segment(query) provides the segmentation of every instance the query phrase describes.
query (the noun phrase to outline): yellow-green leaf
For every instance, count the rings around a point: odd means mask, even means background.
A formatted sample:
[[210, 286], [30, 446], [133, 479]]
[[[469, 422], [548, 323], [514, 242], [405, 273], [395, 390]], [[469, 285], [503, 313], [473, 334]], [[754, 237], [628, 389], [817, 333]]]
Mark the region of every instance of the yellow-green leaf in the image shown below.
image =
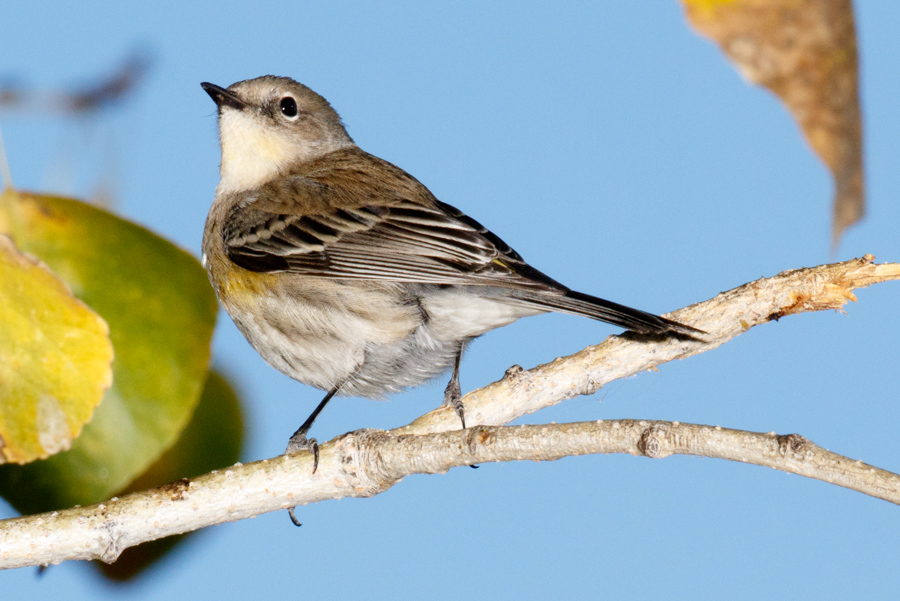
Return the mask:
[[191, 417], [206, 379], [210, 342], [218, 305], [202, 267], [194, 257], [147, 230], [103, 210], [74, 200], [8, 191], [0, 197], [0, 232], [9, 233], [19, 248], [40, 258], [72, 289], [73, 294], [94, 309], [108, 322], [115, 353], [112, 385], [91, 420], [70, 450], [25, 466], [0, 465], [0, 494], [25, 513], [99, 501], [121, 490], [173, 444]]
[[67, 449], [89, 420], [111, 382], [113, 350], [105, 321], [72, 295], [68, 287], [38, 260], [19, 251], [8, 237], [0, 235], [0, 462], [26, 463]]

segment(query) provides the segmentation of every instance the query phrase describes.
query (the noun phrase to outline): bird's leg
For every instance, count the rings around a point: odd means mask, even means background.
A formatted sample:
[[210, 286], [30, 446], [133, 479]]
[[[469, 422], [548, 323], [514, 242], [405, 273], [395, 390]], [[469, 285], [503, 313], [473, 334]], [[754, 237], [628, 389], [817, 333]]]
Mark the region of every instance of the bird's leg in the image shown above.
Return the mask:
[[[290, 438], [288, 442], [285, 454], [291, 453], [306, 449], [313, 453], [314, 457], [314, 462], [313, 473], [317, 471], [319, 456], [319, 447], [316, 438], [307, 438], [308, 433], [315, 420], [328, 403], [339, 390], [340, 384], [330, 390], [306, 420]], [[302, 525], [296, 518], [294, 514], [294, 507], [287, 509], [291, 520], [297, 527]]]
[[464, 407], [461, 400], [461, 390], [459, 380], [459, 374], [461, 358], [463, 350], [463, 345], [461, 342], [456, 353], [452, 375], [450, 380], [445, 390], [443, 405], [452, 407], [460, 418], [463, 430], [466, 428], [464, 413]]
[[339, 389], [341, 385], [337, 385], [330, 390], [306, 420], [290, 438], [288, 442], [285, 454], [293, 453], [301, 450], [306, 449], [314, 454], [314, 463], [313, 474], [317, 470], [319, 455], [319, 451], [318, 444], [315, 438], [308, 439], [307, 435], [317, 417]]
[[[459, 380], [459, 374], [461, 357], [463, 350], [463, 344], [461, 343], [457, 351], [454, 364], [454, 368], [449, 382], [446, 388], [443, 405], [447, 405], [453, 407], [456, 411], [461, 421], [462, 429], [466, 429], [463, 405], [461, 401], [461, 390]], [[470, 465], [471, 468], [478, 469], [479, 465]]]

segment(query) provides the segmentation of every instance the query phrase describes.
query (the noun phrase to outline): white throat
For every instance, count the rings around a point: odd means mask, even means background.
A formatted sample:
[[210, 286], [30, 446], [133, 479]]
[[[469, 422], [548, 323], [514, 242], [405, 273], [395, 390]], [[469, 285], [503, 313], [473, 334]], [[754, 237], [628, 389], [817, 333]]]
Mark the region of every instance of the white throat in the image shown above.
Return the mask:
[[227, 193], [240, 192], [256, 188], [276, 177], [284, 166], [296, 155], [289, 141], [261, 127], [252, 116], [238, 110], [223, 110], [219, 118], [220, 139], [222, 152], [220, 172], [221, 179], [216, 193]]
[[300, 144], [290, 138], [291, 132], [263, 126], [257, 120], [254, 114], [227, 108], [221, 112], [219, 119], [220, 139], [222, 154], [220, 173], [221, 178], [216, 194], [242, 192], [255, 189], [278, 177], [289, 165], [311, 160], [342, 148], [355, 145], [347, 136], [326, 136], [321, 140]]

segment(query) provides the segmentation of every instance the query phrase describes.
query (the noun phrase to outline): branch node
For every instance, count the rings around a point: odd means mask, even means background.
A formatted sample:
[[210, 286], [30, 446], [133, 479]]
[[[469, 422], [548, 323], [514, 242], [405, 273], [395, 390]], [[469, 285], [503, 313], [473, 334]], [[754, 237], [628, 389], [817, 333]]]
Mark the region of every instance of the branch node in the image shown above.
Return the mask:
[[479, 447], [488, 445], [493, 436], [493, 432], [491, 429], [480, 426], [477, 426], [466, 429], [465, 434], [466, 448], [469, 454], [474, 456], [477, 452]]
[[404, 474], [398, 474], [391, 468], [392, 462], [383, 456], [384, 441], [390, 437], [385, 431], [373, 429], [361, 429], [343, 435], [336, 441], [335, 448], [343, 472], [353, 484], [356, 496], [371, 497], [383, 492], [402, 479]]
[[672, 453], [666, 449], [666, 439], [670, 433], [667, 427], [658, 424], [646, 428], [642, 433], [638, 445], [638, 449], [646, 456], [650, 458], [664, 458]]
[[104, 549], [99, 556], [100, 560], [108, 564], [115, 562], [127, 546], [120, 544], [123, 537], [121, 532], [119, 532], [119, 526], [118, 522], [110, 520], [103, 523], [101, 527], [101, 535], [104, 539], [105, 545]]
[[781, 435], [777, 436], [779, 455], [786, 457], [790, 455], [801, 456], [805, 453], [807, 446], [811, 444], [809, 440], [798, 434], [790, 434], [786, 435]]
[[189, 489], [191, 485], [191, 481], [185, 478], [161, 486], [156, 490], [165, 495], [173, 501], [177, 501], [182, 500]]
[[514, 364], [507, 369], [504, 374], [503, 379], [512, 379], [516, 376], [524, 371], [523, 367], [517, 364]]

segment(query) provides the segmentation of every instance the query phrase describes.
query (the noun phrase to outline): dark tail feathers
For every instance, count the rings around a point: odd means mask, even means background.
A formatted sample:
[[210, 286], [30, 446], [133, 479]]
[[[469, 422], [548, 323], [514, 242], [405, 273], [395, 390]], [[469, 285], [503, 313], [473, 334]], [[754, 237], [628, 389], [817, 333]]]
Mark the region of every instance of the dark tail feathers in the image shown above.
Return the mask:
[[535, 305], [549, 310], [588, 317], [616, 325], [639, 333], [656, 334], [675, 333], [693, 337], [706, 332], [674, 321], [583, 293], [569, 290], [565, 294], [543, 293], [515, 295], [531, 305]]

